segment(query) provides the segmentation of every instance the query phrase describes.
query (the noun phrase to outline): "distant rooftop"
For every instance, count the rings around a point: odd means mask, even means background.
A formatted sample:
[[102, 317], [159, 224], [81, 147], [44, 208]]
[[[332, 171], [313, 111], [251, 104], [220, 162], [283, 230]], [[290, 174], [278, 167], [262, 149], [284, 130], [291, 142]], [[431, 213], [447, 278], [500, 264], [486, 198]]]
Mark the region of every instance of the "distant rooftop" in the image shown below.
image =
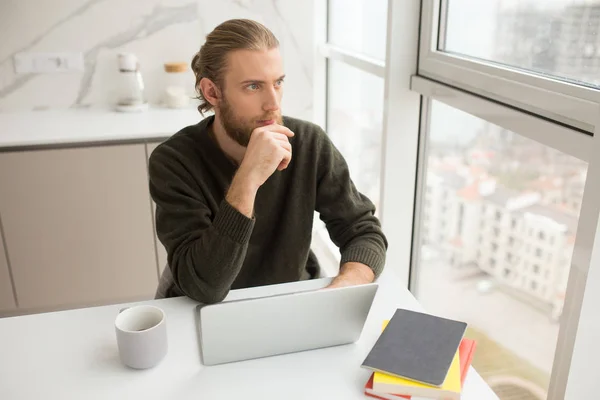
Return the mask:
[[519, 197], [523, 195], [523, 193], [515, 190], [509, 189], [501, 185], [497, 185], [495, 191], [489, 195], [485, 197], [486, 200], [491, 202], [499, 206], [503, 207], [507, 207], [509, 200]]
[[543, 216], [549, 218], [558, 223], [566, 226], [569, 232], [575, 233], [577, 228], [578, 222], [578, 218], [574, 215], [560, 210], [553, 207], [537, 204], [525, 208], [519, 211], [525, 213], [529, 213], [538, 215]]

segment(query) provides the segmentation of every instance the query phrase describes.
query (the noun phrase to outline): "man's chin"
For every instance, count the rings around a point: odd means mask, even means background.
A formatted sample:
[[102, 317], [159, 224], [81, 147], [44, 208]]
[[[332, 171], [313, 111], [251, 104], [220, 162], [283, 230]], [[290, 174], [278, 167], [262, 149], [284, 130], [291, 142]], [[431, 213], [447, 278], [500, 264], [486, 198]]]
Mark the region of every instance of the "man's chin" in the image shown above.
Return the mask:
[[234, 141], [238, 144], [243, 147], [247, 147], [249, 143], [250, 139], [251, 133], [247, 133], [247, 134], [239, 132], [240, 131], [234, 132], [233, 132], [226, 130], [227, 135]]

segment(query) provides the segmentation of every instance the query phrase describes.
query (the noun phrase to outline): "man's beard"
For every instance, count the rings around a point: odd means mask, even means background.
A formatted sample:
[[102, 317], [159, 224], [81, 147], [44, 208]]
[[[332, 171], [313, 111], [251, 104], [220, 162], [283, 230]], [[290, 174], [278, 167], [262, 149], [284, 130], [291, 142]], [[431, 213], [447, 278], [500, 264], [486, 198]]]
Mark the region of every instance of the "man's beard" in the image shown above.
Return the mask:
[[252, 132], [259, 126], [257, 122], [263, 120], [273, 120], [278, 124], [283, 125], [282, 118], [280, 113], [268, 113], [258, 118], [253, 118], [251, 119], [240, 117], [236, 114], [231, 105], [226, 98], [223, 98], [219, 108], [221, 123], [227, 134], [227, 135], [237, 143], [244, 147], [248, 146]]

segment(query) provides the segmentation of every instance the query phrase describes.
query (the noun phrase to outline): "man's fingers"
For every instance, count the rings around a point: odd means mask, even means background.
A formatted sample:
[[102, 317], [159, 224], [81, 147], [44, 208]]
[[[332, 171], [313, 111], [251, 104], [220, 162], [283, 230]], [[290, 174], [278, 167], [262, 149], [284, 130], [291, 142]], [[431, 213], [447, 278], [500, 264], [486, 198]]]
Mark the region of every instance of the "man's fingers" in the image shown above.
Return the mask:
[[289, 140], [288, 136], [285, 135], [280, 133], [272, 132], [271, 131], [272, 138], [279, 141], [288, 142], [289, 144]]
[[277, 124], [274, 124], [266, 126], [263, 128], [271, 132], [278, 133], [285, 135], [287, 137], [292, 137], [294, 136], [294, 132], [293, 132], [288, 128], [284, 126]]
[[290, 143], [286, 141], [279, 141], [279, 144], [282, 148], [291, 153], [292, 151], [292, 147]]
[[[284, 148], [283, 155], [283, 157], [277, 169], [281, 171], [281, 170], [286, 169], [291, 161], [292, 156], [291, 149], [291, 145], [288, 143], [282, 143], [282, 147]], [[284, 147], [288, 145], [288, 148]]]
[[291, 161], [292, 155], [292, 148], [290, 143], [286, 141], [279, 141], [280, 146], [282, 147], [283, 151], [282, 159], [277, 169], [281, 171], [287, 167]]

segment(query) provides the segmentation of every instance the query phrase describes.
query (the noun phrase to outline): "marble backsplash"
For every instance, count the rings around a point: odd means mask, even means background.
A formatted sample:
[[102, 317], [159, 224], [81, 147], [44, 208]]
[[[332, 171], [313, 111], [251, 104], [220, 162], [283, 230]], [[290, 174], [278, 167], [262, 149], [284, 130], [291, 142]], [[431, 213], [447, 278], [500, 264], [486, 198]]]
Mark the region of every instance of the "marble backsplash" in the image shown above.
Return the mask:
[[[283, 107], [284, 114], [309, 119], [312, 115], [314, 38], [312, 1], [276, 0], [65, 0], [40, 1], [0, 0], [0, 24], [3, 28], [3, 37], [0, 43], [0, 111], [109, 106], [115, 103], [115, 85], [117, 74], [117, 53], [130, 52], [136, 54], [139, 59], [149, 101], [153, 104], [160, 104], [166, 79], [163, 64], [172, 61], [183, 61], [189, 63], [204, 41], [207, 33], [220, 23], [231, 18], [251, 18], [268, 26], [280, 40], [287, 75]], [[79, 52], [83, 54], [85, 67], [83, 71], [35, 74], [15, 74], [13, 55], [22, 52]], [[185, 77], [193, 93], [194, 78], [190, 69]]]

